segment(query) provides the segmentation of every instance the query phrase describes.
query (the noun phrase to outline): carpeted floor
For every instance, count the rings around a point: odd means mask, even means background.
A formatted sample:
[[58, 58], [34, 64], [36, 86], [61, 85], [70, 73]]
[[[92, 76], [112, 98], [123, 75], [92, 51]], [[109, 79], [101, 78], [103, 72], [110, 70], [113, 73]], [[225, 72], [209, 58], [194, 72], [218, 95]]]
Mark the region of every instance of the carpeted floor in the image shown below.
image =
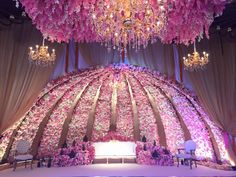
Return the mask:
[[21, 167], [17, 168], [14, 173], [11, 168], [0, 172], [0, 177], [65, 177], [88, 176], [97, 176], [95, 177], [102, 176], [173, 176], [196, 176], [200, 177], [230, 176], [236, 176], [236, 171], [227, 171], [217, 170], [201, 166], [198, 166], [198, 168], [193, 168], [191, 171], [188, 166], [175, 167], [177, 166], [171, 167], [149, 166], [134, 164], [93, 164], [95, 165], [81, 166], [72, 167], [50, 168], [34, 168], [32, 171], [30, 168], [26, 168]]

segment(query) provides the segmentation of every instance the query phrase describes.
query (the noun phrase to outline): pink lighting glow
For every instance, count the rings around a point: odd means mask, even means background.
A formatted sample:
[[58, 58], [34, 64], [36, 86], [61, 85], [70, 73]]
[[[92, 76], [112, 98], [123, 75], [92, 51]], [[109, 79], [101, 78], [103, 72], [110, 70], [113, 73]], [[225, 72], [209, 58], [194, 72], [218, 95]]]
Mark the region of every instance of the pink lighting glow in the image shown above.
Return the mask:
[[[228, 164], [229, 158], [223, 139], [222, 131], [213, 123], [198, 102], [196, 102], [188, 91], [181, 86], [170, 80], [156, 71], [152, 71], [146, 68], [136, 67], [129, 65], [112, 65], [107, 67], [100, 67], [87, 69], [82, 72], [66, 75], [50, 82], [41, 92], [37, 100], [27, 113], [14, 125], [3, 134], [3, 138], [0, 141], [0, 161], [8, 155], [12, 155], [17, 140], [24, 138], [30, 142], [38, 155], [43, 156], [48, 156], [54, 153], [63, 137], [62, 132], [66, 132], [65, 138], [70, 146], [74, 140], [81, 141], [86, 134], [92, 142], [106, 141], [106, 135], [112, 136], [110, 132], [117, 132], [124, 140], [131, 141], [139, 141], [144, 134], [151, 143], [155, 140], [158, 145], [165, 146], [174, 154], [179, 147], [183, 144], [186, 139], [187, 131], [190, 133], [190, 137], [197, 143], [197, 149], [196, 154], [198, 158], [216, 162], [215, 149], [218, 149], [217, 159]], [[33, 142], [39, 142], [39, 148], [33, 146]], [[184, 123], [187, 129], [182, 128]]]

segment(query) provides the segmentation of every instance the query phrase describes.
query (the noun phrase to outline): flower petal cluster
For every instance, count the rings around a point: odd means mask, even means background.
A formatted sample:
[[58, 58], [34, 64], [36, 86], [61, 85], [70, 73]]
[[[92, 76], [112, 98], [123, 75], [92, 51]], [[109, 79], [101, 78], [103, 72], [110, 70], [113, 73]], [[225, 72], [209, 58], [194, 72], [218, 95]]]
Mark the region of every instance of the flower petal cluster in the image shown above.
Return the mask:
[[[67, 42], [71, 39], [81, 42], [109, 42], [105, 40], [114, 40], [112, 39], [106, 39], [106, 37], [101, 37], [101, 32], [106, 31], [107, 25], [102, 25], [100, 31], [95, 30], [96, 22], [94, 23], [93, 15], [96, 14], [96, 20], [100, 17], [105, 17], [109, 18], [106, 9], [100, 7], [105, 3], [109, 5], [110, 1], [82, 0], [20, 0], [26, 11], [32, 21], [45, 37], [49, 37], [51, 41], [63, 42], [63, 41]], [[230, 0], [166, 0], [162, 2], [165, 10], [165, 16], [166, 22], [161, 33], [157, 34], [164, 43], [172, 43], [172, 42], [188, 44], [190, 42], [194, 41], [196, 37], [201, 36], [205, 33], [207, 37], [208, 35], [209, 28], [215, 16], [222, 14], [225, 6]], [[163, 8], [160, 8], [156, 0], [139, 0], [141, 5], [145, 5], [148, 1], [150, 7], [152, 7], [150, 13], [158, 16]], [[141, 17], [144, 12], [137, 15], [141, 22], [148, 19]], [[147, 24], [142, 27], [143, 29], [139, 31], [145, 31], [147, 27]], [[119, 28], [115, 23], [110, 26], [113, 26]], [[117, 23], [117, 25], [123, 25], [123, 20], [121, 23]], [[121, 10], [120, 14], [126, 13]], [[149, 31], [152, 31], [152, 27], [150, 28]], [[110, 29], [114, 31], [117, 29]], [[149, 38], [156, 37], [156, 35]], [[132, 40], [135, 38], [129, 38]], [[129, 44], [129, 41], [125, 42]]]

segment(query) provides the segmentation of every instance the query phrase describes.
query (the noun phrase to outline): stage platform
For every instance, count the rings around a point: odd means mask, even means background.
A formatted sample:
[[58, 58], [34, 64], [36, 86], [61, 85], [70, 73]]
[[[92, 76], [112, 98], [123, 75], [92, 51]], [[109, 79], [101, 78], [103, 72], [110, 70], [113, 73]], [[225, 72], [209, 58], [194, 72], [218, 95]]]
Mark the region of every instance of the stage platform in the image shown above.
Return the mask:
[[104, 164], [119, 163], [123, 163], [121, 164], [128, 163], [136, 163], [136, 158], [132, 156], [133, 157], [124, 156], [126, 157], [116, 157], [112, 156], [114, 157], [103, 157], [95, 158], [93, 162], [93, 164]]
[[227, 176], [236, 177], [236, 171], [227, 171], [212, 169], [207, 167], [199, 166], [190, 170], [189, 167], [185, 166], [178, 167], [174, 166], [170, 167], [166, 166], [165, 167], [157, 166], [150, 166], [134, 164], [135, 163], [129, 164], [125, 163], [123, 164], [95, 164], [84, 166], [67, 167], [51, 168], [34, 168], [32, 171], [30, 168], [26, 168], [20, 167], [14, 172], [10, 169], [0, 171], [0, 177], [66, 177], [89, 176], [97, 176], [95, 177], [102, 176], [143, 176], [174, 176], [176, 177], [181, 176], [210, 177], [223, 176]]

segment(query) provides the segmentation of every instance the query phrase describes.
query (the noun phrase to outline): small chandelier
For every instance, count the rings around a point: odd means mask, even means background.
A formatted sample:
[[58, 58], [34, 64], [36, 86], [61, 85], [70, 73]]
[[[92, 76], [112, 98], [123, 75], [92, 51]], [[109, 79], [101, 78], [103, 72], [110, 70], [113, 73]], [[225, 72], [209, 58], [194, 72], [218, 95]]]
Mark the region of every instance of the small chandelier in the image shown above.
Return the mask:
[[186, 70], [193, 71], [199, 69], [203, 69], [205, 65], [209, 62], [209, 54], [204, 51], [203, 54], [203, 56], [199, 56], [201, 55], [196, 51], [196, 45], [194, 41], [194, 50], [193, 54], [188, 54], [188, 56], [187, 57], [183, 57], [183, 62]]
[[90, 12], [94, 26], [94, 29], [99, 36], [99, 40], [105, 43], [105, 45], [108, 49], [112, 49], [110, 48], [121, 50], [129, 45], [129, 47], [139, 50], [141, 46], [146, 47], [150, 41], [155, 42], [162, 31], [166, 23], [166, 10], [164, 6], [163, 0], [158, 0], [154, 7], [151, 1], [145, 0], [119, 0], [101, 1], [97, 1], [100, 10], [98, 11], [94, 10]]
[[42, 46], [36, 45], [34, 50], [32, 47], [29, 47], [29, 50], [30, 48], [28, 55], [29, 53], [29, 58], [28, 56], [29, 61], [37, 65], [45, 67], [48, 66], [53, 65], [56, 58], [55, 49], [52, 49], [52, 53], [50, 54], [48, 51], [48, 46], [46, 46], [44, 45], [45, 39], [44, 37], [43, 40]]

